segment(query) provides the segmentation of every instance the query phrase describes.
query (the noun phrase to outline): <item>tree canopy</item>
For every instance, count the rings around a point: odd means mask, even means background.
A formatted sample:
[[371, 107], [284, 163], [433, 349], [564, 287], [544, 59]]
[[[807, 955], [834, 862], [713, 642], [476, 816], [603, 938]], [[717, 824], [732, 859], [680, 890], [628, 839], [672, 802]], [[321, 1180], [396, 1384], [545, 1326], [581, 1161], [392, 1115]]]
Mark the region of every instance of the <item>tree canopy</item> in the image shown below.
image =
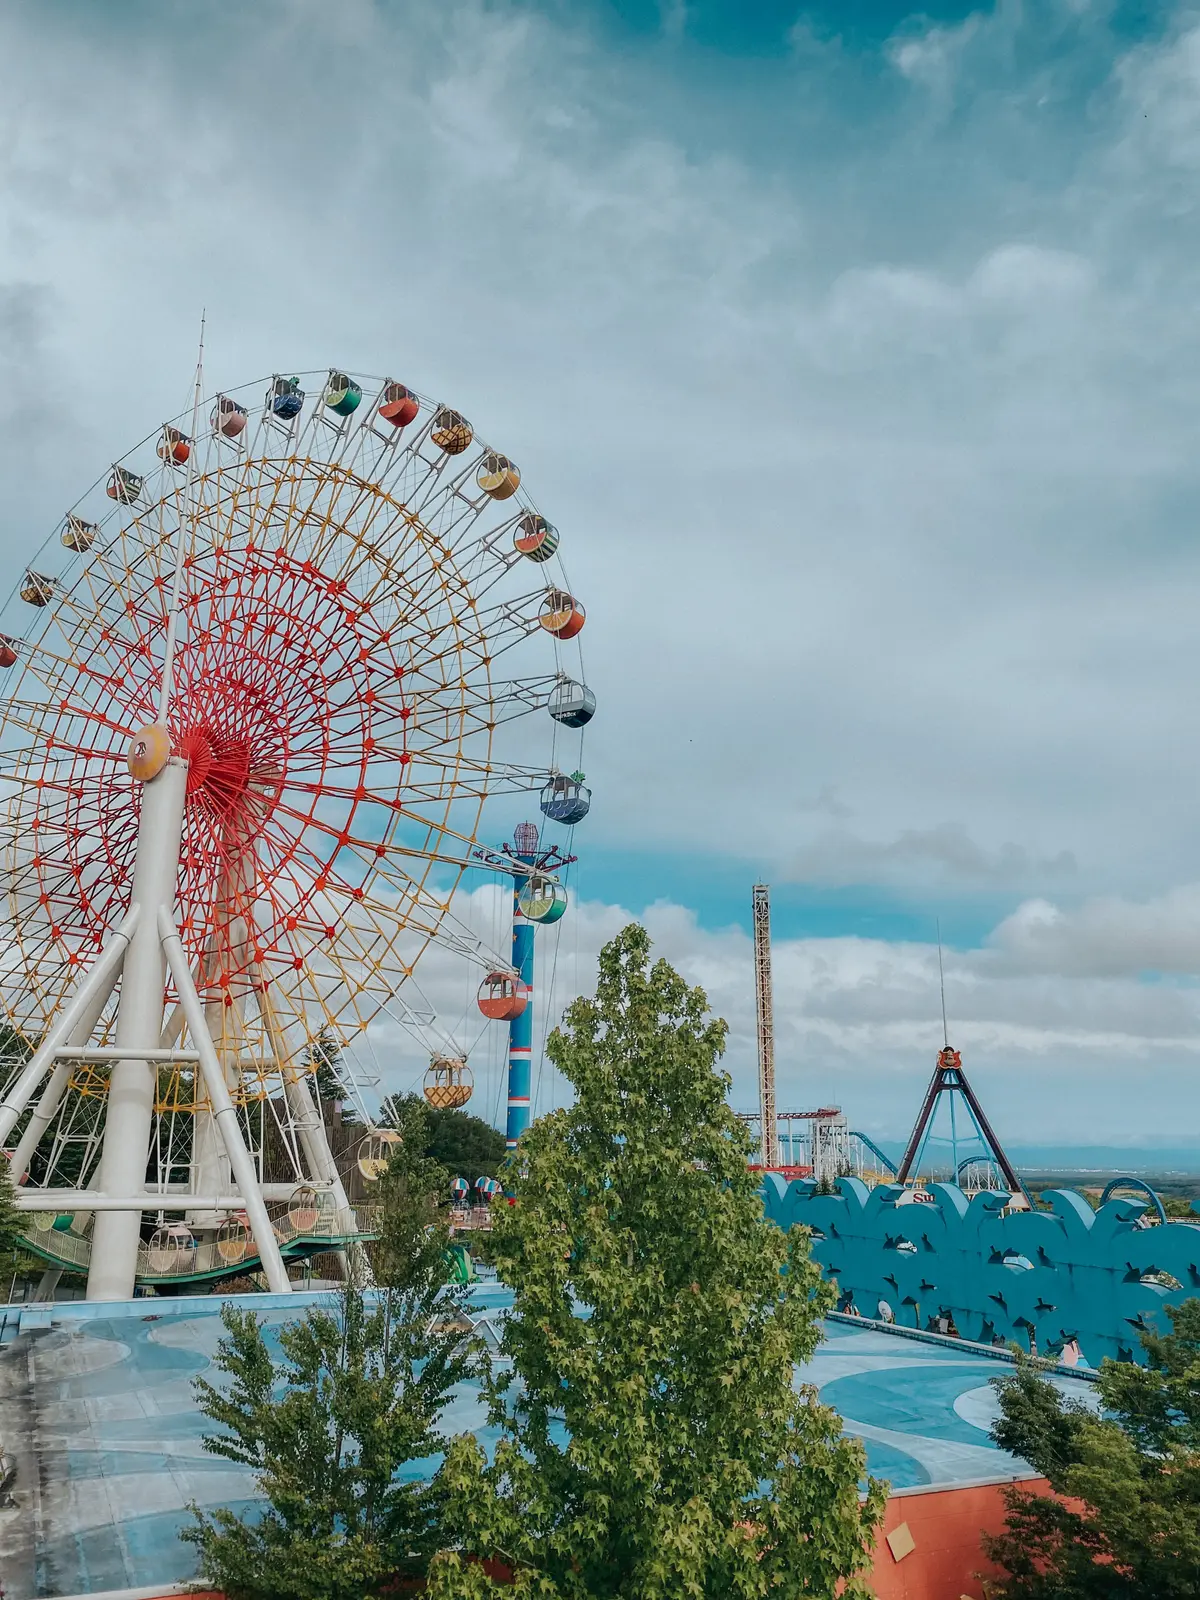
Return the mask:
[[997, 1444], [1027, 1459], [1062, 1500], [1019, 1489], [1008, 1492], [1007, 1531], [988, 1542], [989, 1552], [1007, 1574], [1001, 1593], [1009, 1600], [1193, 1600], [1200, 1592], [1200, 1299], [1167, 1309], [1172, 1332], [1142, 1334], [1148, 1365], [1104, 1361], [1097, 1381], [1102, 1415], [1064, 1399], [1035, 1362], [1021, 1361], [1014, 1377], [997, 1382], [1002, 1413], [992, 1431]]
[[495, 1176], [506, 1156], [505, 1136], [482, 1118], [460, 1110], [431, 1108], [416, 1094], [390, 1096], [383, 1102], [380, 1113], [380, 1124], [397, 1127], [408, 1142], [415, 1135], [405, 1130], [412, 1124], [415, 1128], [414, 1113], [418, 1109], [423, 1115], [420, 1137], [423, 1141], [420, 1152], [437, 1161], [451, 1177], [462, 1176], [471, 1181], [482, 1175]]
[[[811, 1390], [794, 1388], [794, 1365], [811, 1355], [819, 1339], [819, 1317], [832, 1303], [801, 1229], [786, 1235], [765, 1221], [756, 1176], [748, 1171], [750, 1137], [724, 1101], [729, 1080], [716, 1069], [727, 1029], [707, 1014], [707, 1001], [661, 960], [650, 967], [648, 935], [631, 925], [602, 951], [597, 998], [576, 1000], [548, 1045], [550, 1057], [576, 1088], [576, 1104], [542, 1118], [526, 1133], [506, 1174], [517, 1202], [495, 1214], [493, 1259], [515, 1297], [502, 1337], [505, 1356], [488, 1380], [491, 1417], [502, 1433], [491, 1463], [470, 1435], [453, 1442], [445, 1464], [447, 1535], [457, 1545], [431, 1565], [430, 1600], [526, 1595], [565, 1600], [790, 1597], [866, 1596], [861, 1578], [883, 1503], [879, 1485], [859, 1504], [865, 1453]], [[493, 1556], [512, 1569], [516, 1587], [499, 1586], [481, 1564]]]

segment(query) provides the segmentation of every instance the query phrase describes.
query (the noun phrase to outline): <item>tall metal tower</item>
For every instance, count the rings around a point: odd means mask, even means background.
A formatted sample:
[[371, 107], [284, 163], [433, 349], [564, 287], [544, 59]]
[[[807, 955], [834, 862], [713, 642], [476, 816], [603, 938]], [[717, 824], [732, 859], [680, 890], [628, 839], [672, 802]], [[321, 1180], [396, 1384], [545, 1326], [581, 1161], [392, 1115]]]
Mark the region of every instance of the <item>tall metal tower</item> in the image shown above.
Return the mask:
[[756, 989], [761, 1147], [763, 1166], [778, 1165], [778, 1146], [776, 1114], [769, 888], [765, 883], [753, 886], [753, 913]]

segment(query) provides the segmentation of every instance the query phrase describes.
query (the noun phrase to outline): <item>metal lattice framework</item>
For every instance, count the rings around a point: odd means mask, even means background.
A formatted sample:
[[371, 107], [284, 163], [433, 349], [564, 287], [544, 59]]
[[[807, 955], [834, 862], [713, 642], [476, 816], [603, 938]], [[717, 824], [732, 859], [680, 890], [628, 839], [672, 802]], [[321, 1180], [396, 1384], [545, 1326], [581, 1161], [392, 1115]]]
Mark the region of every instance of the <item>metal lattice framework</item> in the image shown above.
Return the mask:
[[[184, 541], [173, 682], [165, 721], [172, 755], [188, 765], [175, 916], [181, 942], [259, 1174], [282, 1162], [299, 1181], [314, 1177], [295, 1091], [324, 1049], [350, 1053], [384, 1007], [410, 1022], [433, 1022], [411, 982], [420, 954], [435, 940], [489, 972], [506, 963], [452, 916], [451, 897], [476, 845], [484, 803], [496, 793], [535, 790], [579, 760], [577, 719], [545, 714], [584, 683], [576, 636], [584, 618], [555, 556], [559, 537], [524, 493], [516, 466], [478, 439], [464, 418], [395, 383], [329, 372], [250, 385], [205, 403], [208, 428], [179, 417], [132, 450], [77, 504], [34, 561], [6, 613], [0, 655], [9, 680], [0, 710], [0, 780], [7, 791], [0, 846], [9, 943], [0, 962], [0, 1002], [17, 1044], [36, 1045], [129, 906], [142, 794], [130, 757], [131, 739], [156, 723], [178, 542]], [[100, 1156], [112, 1065], [103, 1055], [117, 1012], [110, 999], [90, 1043], [42, 1089], [31, 1182], [83, 1185]], [[150, 1184], [209, 1192], [200, 1122], [212, 1109], [171, 979], [167, 981]]]
[[779, 1158], [776, 1106], [769, 886], [762, 884], [753, 886], [752, 899], [756, 994], [759, 1100], [759, 1118], [761, 1134], [761, 1161], [766, 1166], [774, 1166]]

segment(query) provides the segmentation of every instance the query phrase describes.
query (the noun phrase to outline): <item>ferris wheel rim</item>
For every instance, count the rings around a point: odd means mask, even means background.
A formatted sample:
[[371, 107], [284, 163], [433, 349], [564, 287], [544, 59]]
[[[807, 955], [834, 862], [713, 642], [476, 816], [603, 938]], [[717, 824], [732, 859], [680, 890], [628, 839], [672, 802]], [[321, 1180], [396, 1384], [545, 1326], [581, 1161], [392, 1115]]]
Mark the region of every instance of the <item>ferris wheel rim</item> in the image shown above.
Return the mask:
[[[28, 572], [45, 552], [52, 549], [67, 520], [98, 491], [102, 489], [113, 470], [124, 465], [160, 438], [164, 430], [191, 420], [191, 407], [186, 407], [177, 414], [164, 420], [122, 454], [113, 458], [92, 482], [62, 514], [22, 567]], [[282, 372], [278, 372], [252, 379], [233, 388], [217, 389], [201, 398], [198, 409], [201, 418], [207, 418], [212, 407], [223, 398], [232, 399], [280, 379]], [[19, 598], [22, 579], [18, 579], [0, 600], [0, 624], [6, 620]], [[435, 413], [456, 408], [421, 391], [405, 385], [423, 407]], [[333, 366], [296, 373], [294, 378], [327, 380], [335, 373], [347, 372], [347, 368]], [[525, 510], [535, 515], [544, 515], [525, 487], [523, 478], [514, 496]], [[563, 577], [563, 587], [570, 593], [570, 577], [560, 548], [550, 557]], [[380, 392], [395, 380], [374, 374], [362, 374], [364, 398], [367, 384], [378, 385]], [[502, 454], [474, 431], [471, 448], [478, 446], [480, 453]], [[108, 519], [120, 516], [120, 505], [115, 503], [98, 525], [102, 529]], [[580, 681], [585, 682], [582, 643], [574, 642], [581, 671]], [[162, 481], [169, 481], [170, 465], [162, 462]], [[5, 634], [0, 628], [0, 635], [25, 643], [24, 637]], [[276, 456], [262, 456], [262, 460], [275, 460]], [[556, 651], [560, 641], [554, 640]]]
[[[105, 483], [106, 474], [102, 473], [59, 520], [40, 546], [31, 561], [40, 561], [58, 533], [66, 527], [68, 517], [74, 516], [94, 498]], [[148, 503], [150, 509], [160, 508], [179, 495], [179, 480], [168, 462], [164, 461], [157, 470], [151, 465], [150, 472], [158, 471], [153, 494]], [[14, 688], [19, 690], [32, 652], [40, 649], [51, 629], [53, 607], [47, 607], [39, 626], [22, 630], [26, 653]], [[112, 471], [136, 460], [137, 456], [162, 437], [164, 429], [190, 423], [190, 413], [182, 412], [171, 422], [162, 424], [112, 462]], [[205, 415], [225, 396], [237, 400], [259, 390], [262, 385], [276, 382], [279, 373], [241, 383], [235, 388], [217, 389], [202, 402]], [[126, 520], [123, 513], [127, 507], [115, 499], [112, 507], [102, 508], [104, 513], [97, 526], [102, 529], [115, 524], [119, 537], [126, 535], [131, 525], [136, 524], [140, 532], [144, 531], [140, 516]], [[84, 572], [112, 547], [112, 542], [93, 554], [85, 550], [72, 552], [79, 560], [68, 560], [66, 571], [57, 581], [61, 589], [72, 575]], [[335, 447], [317, 457], [306, 457], [308, 464], [324, 469], [343, 465], [343, 444], [350, 435], [344, 430], [336, 436]], [[281, 449], [248, 449], [240, 460], [241, 465], [296, 462]], [[535, 503], [525, 487], [517, 486], [516, 504], [525, 511], [540, 516]], [[468, 851], [464, 856], [444, 861], [443, 865], [453, 868], [458, 883], [467, 867], [474, 864]], [[473, 441], [473, 452], [467, 459], [473, 461], [487, 454], [497, 454], [487, 441], [475, 434]], [[326, 383], [333, 372], [342, 372], [341, 367], [296, 374], [306, 380], [314, 378]], [[445, 402], [435, 402], [413, 390], [412, 394], [429, 410], [438, 415], [445, 407]], [[203, 479], [220, 478], [231, 464], [225, 463], [206, 468]], [[363, 377], [364, 395], [368, 384], [378, 384], [381, 392], [393, 380]], [[558, 678], [571, 675], [562, 673], [559, 639], [553, 639]], [[555, 551], [552, 558], [566, 585], [566, 569], [560, 555]], [[364, 482], [381, 494], [388, 492], [382, 482], [366, 478]], [[11, 695], [7, 701], [0, 701], [0, 715], [8, 727], [7, 705], [13, 700]], [[19, 581], [5, 608], [5, 617], [20, 593]], [[573, 652], [580, 659], [579, 680], [586, 683], [582, 668], [582, 653], [576, 642]], [[478, 837], [478, 822], [469, 832], [472, 843]], [[255, 445], [268, 443], [261, 429]], [[481, 795], [476, 814], [478, 818], [485, 797]], [[481, 965], [492, 964], [493, 957], [489, 956]], [[555, 722], [554, 733], [557, 738], [558, 726]], [[192, 440], [193, 448], [199, 440]], [[116, 760], [116, 752], [109, 753]]]

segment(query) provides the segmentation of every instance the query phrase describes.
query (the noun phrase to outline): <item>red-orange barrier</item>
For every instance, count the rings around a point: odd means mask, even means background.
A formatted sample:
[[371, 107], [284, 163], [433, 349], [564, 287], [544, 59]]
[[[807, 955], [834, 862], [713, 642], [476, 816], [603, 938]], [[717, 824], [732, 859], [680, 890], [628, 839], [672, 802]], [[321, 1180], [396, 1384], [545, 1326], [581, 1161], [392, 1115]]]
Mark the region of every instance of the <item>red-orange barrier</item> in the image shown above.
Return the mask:
[[[972, 1486], [901, 1493], [888, 1500], [869, 1583], [877, 1600], [986, 1600], [982, 1577], [996, 1576], [999, 1570], [982, 1555], [982, 1534], [1000, 1534], [1005, 1524], [1004, 1490], [1009, 1484], [1000, 1482]], [[486, 1562], [490, 1577], [503, 1580], [507, 1573], [498, 1562]], [[1021, 1486], [1041, 1492], [1048, 1489], [1044, 1479], [1030, 1478]], [[189, 1596], [187, 1600], [224, 1600], [223, 1596], [208, 1593]], [[391, 1592], [398, 1595], [421, 1587], [411, 1582], [399, 1585]], [[179, 1600], [177, 1595], [162, 1596], [162, 1600]]]
[[[983, 1556], [981, 1535], [1002, 1533], [1005, 1523], [1004, 1482], [920, 1492], [907, 1492], [891, 1497], [887, 1504], [870, 1582], [877, 1600], [984, 1600], [983, 1577], [996, 1576], [999, 1570]], [[1044, 1479], [1030, 1478], [1021, 1485], [1039, 1492], [1048, 1489]]]

